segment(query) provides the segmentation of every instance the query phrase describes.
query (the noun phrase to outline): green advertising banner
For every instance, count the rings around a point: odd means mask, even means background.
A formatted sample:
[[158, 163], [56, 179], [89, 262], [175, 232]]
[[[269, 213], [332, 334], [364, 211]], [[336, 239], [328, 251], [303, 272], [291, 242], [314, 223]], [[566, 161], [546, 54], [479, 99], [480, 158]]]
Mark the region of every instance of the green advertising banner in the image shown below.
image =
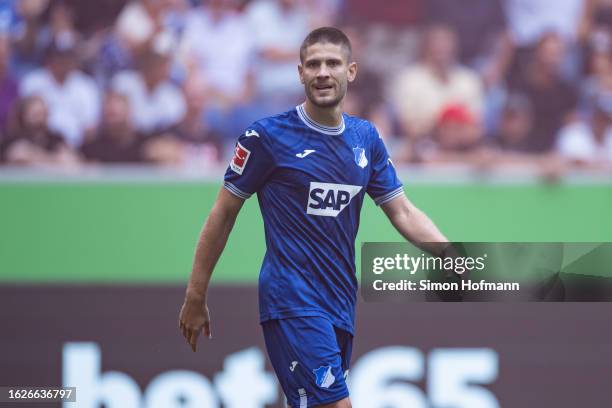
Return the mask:
[[[2, 182], [0, 188], [0, 282], [159, 283], [183, 283], [189, 275], [194, 247], [202, 224], [210, 209], [220, 187], [218, 183], [195, 181], [167, 182]], [[406, 177], [406, 195], [419, 207], [425, 211], [452, 241], [525, 242], [612, 242], [612, 188], [606, 184], [517, 185], [513, 184], [412, 184]], [[257, 201], [254, 197], [244, 206], [214, 276], [214, 283], [255, 283], [265, 248], [262, 222]], [[362, 213], [360, 230], [356, 244], [368, 241], [403, 241], [379, 209], [367, 198]]]

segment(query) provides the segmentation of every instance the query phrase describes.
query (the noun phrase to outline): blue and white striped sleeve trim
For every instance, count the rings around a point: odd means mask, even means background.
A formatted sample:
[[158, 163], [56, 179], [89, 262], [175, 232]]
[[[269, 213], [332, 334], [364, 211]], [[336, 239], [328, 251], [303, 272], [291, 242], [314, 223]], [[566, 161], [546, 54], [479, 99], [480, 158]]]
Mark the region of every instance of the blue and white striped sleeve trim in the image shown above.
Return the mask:
[[224, 182], [224, 187], [230, 192], [234, 195], [245, 200], [251, 197], [252, 194], [246, 193], [241, 190], [233, 184], [227, 181]]
[[378, 206], [390, 201], [400, 195], [404, 194], [404, 190], [402, 185], [396, 189], [384, 195], [374, 199], [375, 204]]

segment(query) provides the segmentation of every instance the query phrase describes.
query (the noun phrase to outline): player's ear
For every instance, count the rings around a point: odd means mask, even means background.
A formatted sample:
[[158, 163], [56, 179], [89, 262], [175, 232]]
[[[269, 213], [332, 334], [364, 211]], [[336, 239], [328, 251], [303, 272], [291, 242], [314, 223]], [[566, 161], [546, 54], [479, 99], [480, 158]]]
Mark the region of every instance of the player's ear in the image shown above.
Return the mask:
[[303, 85], [304, 83], [303, 72], [303, 68], [302, 64], [298, 64], [298, 70], [300, 81]]
[[355, 80], [357, 73], [358, 68], [357, 63], [353, 61], [348, 66], [348, 74], [347, 76], [348, 82], [352, 82]]

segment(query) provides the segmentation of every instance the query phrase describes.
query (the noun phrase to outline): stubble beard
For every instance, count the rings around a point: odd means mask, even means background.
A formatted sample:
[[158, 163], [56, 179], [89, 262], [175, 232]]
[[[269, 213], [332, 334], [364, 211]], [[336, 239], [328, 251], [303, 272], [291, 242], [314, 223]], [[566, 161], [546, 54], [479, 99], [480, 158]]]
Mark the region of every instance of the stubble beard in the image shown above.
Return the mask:
[[340, 105], [346, 94], [346, 88], [340, 89], [336, 97], [331, 100], [320, 102], [317, 99], [313, 94], [309, 86], [305, 86], [305, 92], [308, 99], [313, 105], [319, 108], [334, 108]]

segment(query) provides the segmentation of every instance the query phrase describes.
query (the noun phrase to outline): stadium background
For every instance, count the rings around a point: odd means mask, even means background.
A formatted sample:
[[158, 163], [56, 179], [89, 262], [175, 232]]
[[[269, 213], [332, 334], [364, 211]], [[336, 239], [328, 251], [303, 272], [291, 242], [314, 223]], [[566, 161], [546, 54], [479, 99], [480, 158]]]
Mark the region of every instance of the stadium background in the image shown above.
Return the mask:
[[[68, 135], [63, 135], [76, 158], [42, 157], [10, 163], [4, 142], [0, 183], [0, 385], [77, 385], [77, 407], [282, 407], [282, 396], [266, 360], [257, 318], [255, 284], [264, 249], [263, 229], [256, 200], [247, 201], [214, 276], [210, 302], [214, 339], [202, 341], [197, 355], [190, 352], [176, 326], [197, 234], [217, 192], [236, 129], [232, 135], [207, 136], [206, 140], [172, 139], [177, 144], [161, 144], [162, 154], [141, 155], [118, 166], [96, 162]], [[400, 407], [608, 407], [612, 369], [612, 312], [607, 303], [563, 304], [452, 304], [395, 305], [360, 303], [351, 379], [354, 406], [367, 408]], [[425, 210], [452, 241], [531, 242], [603, 242], [612, 240], [610, 157], [604, 143], [592, 153], [573, 156], [554, 143], [545, 148], [523, 145], [481, 154], [480, 148], [495, 140], [505, 100], [489, 86], [481, 108], [452, 104], [425, 135], [413, 135], [403, 123], [391, 96], [382, 87], [376, 101], [383, 111], [360, 108], [384, 130], [391, 154], [397, 159], [409, 198]], [[605, 1], [470, 1], [469, 12], [482, 23], [493, 8], [523, 10], [542, 34], [558, 30], [571, 51], [558, 67], [581, 94], [571, 112], [556, 124], [559, 138], [568, 125], [580, 123], [594, 130], [594, 112], [605, 111], [606, 81], [587, 81], [599, 75], [585, 64], [607, 22]], [[374, 7], [367, 1], [303, 2], [319, 19], [361, 29], [370, 54], [384, 63], [374, 74], [386, 81], [417, 59], [421, 31], [432, 22], [431, 11], [444, 6], [462, 15], [450, 1], [389, 1], [386, 7]], [[74, 7], [77, 34], [90, 39], [95, 29], [113, 27], [126, 2], [109, 0], [84, 7], [77, 2], [49, 2]], [[366, 200], [357, 245], [364, 241], [398, 241], [399, 236], [372, 203]], [[21, 1], [5, 1], [0, 9], [3, 37], [18, 42], [23, 20], [17, 11]], [[218, 115], [214, 100], [207, 100], [206, 122], [212, 128], [248, 118], [262, 111], [237, 109], [237, 116]], [[438, 133], [444, 124], [469, 139], [476, 126], [479, 140], [475, 145], [445, 146]], [[44, 62], [13, 57], [9, 72], [17, 83]], [[80, 52], [86, 71], [99, 81], [111, 80], [107, 65], [93, 63]], [[478, 72], [480, 56], [496, 61], [487, 45], [483, 54], [461, 55], [461, 62]], [[178, 62], [170, 79], [185, 93], [188, 78]], [[15, 134], [8, 118], [0, 141], [14, 143]], [[247, 4], [211, 0], [200, 7], [224, 3], [246, 13]], [[361, 84], [358, 92], [369, 106], [369, 86]], [[519, 53], [533, 44], [515, 44]], [[289, 102], [275, 100], [268, 110]], [[509, 20], [499, 29], [513, 31]], [[533, 109], [533, 102], [520, 105], [521, 109]], [[170, 8], [189, 2], [167, 2]], [[591, 29], [578, 29], [591, 20]], [[112, 88], [100, 84], [103, 94]]]

